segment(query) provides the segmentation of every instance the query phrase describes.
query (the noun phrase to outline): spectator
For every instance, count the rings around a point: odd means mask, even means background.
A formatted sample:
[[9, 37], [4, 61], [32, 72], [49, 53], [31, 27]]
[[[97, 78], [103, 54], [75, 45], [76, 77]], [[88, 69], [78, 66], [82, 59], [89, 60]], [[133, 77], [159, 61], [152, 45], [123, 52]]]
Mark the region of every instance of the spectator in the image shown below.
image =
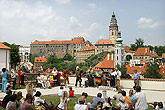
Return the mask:
[[61, 82], [60, 81], [61, 74], [58, 70], [57, 77], [58, 75], [58, 81], [57, 79], [58, 85], [59, 87]]
[[83, 97], [79, 98], [78, 103], [79, 104], [75, 104], [74, 109], [75, 110], [88, 110], [88, 107], [85, 103], [84, 105], [85, 101], [85, 100]]
[[31, 103], [33, 99], [31, 94], [29, 92], [26, 96], [26, 99], [21, 102], [20, 106], [20, 110], [33, 110], [34, 108], [31, 104]]
[[40, 72], [37, 77], [37, 87], [38, 85], [41, 89], [42, 85], [42, 77], [40, 76]]
[[155, 110], [165, 110], [164, 106], [163, 108], [163, 103], [162, 102], [158, 102], [157, 106], [156, 106]]
[[99, 101], [97, 104], [97, 105], [96, 109], [93, 110], [102, 110], [103, 104], [103, 103]]
[[34, 87], [34, 86], [31, 82], [27, 84], [26, 87], [27, 93], [28, 93], [32, 94], [33, 97], [33, 94], [36, 90]]
[[22, 68], [20, 72], [21, 80], [21, 86], [24, 86], [24, 72]]
[[136, 94], [133, 96], [132, 100], [135, 104], [135, 110], [147, 110], [148, 108], [147, 102], [146, 99], [146, 94], [145, 93], [141, 91], [141, 87], [140, 86], [136, 86]]
[[125, 99], [125, 101], [128, 105], [129, 106], [129, 110], [132, 110], [133, 108], [133, 106], [129, 96], [126, 96], [126, 93], [123, 89], [122, 94]]
[[115, 72], [116, 74], [116, 88], [117, 90], [120, 89], [120, 81], [121, 73], [118, 69], [117, 67]]
[[134, 70], [134, 86], [136, 89], [136, 86], [139, 86], [140, 74], [136, 71], [138, 70]]
[[63, 90], [63, 86], [61, 86], [59, 90], [58, 95], [60, 97], [62, 97]]
[[7, 71], [6, 73], [6, 68], [3, 68], [1, 73], [2, 79], [2, 92], [6, 92], [7, 77], [8, 73]]
[[129, 96], [133, 106], [135, 106], [135, 105], [132, 100], [134, 92], [133, 89], [130, 89], [129, 94]]
[[86, 99], [88, 96], [88, 94], [84, 92], [82, 94], [82, 99], [83, 97], [85, 101], [84, 104], [87, 104]]
[[119, 103], [117, 105], [120, 109], [121, 110], [128, 110], [129, 106], [125, 101], [125, 99], [122, 95], [119, 99]]
[[17, 96], [18, 95], [14, 94], [10, 97], [10, 101], [7, 103], [6, 110], [16, 110], [16, 102]]
[[23, 95], [22, 97], [22, 92], [20, 90], [17, 94], [17, 95], [16, 108], [19, 108], [20, 104], [24, 99]]
[[61, 101], [60, 99], [60, 104], [58, 105], [58, 109], [61, 110], [68, 110], [68, 104], [70, 99], [68, 98], [68, 94], [65, 90], [62, 94]]
[[71, 86], [69, 89], [70, 89], [69, 92], [69, 97], [73, 97], [74, 95], [74, 89], [73, 91]]
[[7, 90], [6, 94], [8, 94], [3, 98], [2, 103], [2, 107], [5, 108], [6, 108], [7, 103], [10, 101], [10, 97], [12, 96], [12, 91], [11, 90]]
[[122, 90], [120, 89], [119, 89], [117, 94], [113, 96], [114, 100], [115, 100], [115, 104], [118, 104], [119, 102], [119, 98], [123, 95], [121, 94]]
[[[43, 109], [45, 108], [48, 107], [48, 104], [45, 102], [46, 101], [40, 98], [41, 95], [42, 95], [40, 91], [37, 91], [36, 94], [34, 95], [34, 104], [35, 106], [38, 107], [38, 106], [42, 106]], [[42, 105], [43, 105], [43, 106]]]
[[101, 99], [102, 95], [103, 94], [99, 93], [98, 92], [97, 97], [93, 98], [92, 101], [92, 108], [96, 108], [99, 101], [100, 102], [103, 104], [105, 101], [102, 97]]

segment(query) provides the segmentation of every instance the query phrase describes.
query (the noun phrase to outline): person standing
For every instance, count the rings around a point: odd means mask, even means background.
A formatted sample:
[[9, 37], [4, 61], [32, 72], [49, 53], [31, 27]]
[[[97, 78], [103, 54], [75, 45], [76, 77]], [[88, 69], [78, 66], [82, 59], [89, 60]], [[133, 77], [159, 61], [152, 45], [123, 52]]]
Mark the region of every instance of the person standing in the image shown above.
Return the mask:
[[2, 92], [6, 92], [7, 77], [8, 73], [9, 72], [5, 72], [7, 71], [6, 68], [3, 68], [1, 73], [2, 79]]
[[21, 84], [23, 87], [24, 83], [24, 73], [22, 68], [20, 72], [21, 78]]
[[11, 68], [11, 76], [13, 83], [13, 89], [15, 89], [16, 81], [16, 73], [13, 68], [12, 70]]
[[146, 94], [145, 93], [141, 91], [141, 87], [140, 86], [136, 86], [136, 93], [133, 97], [132, 100], [135, 104], [135, 110], [148, 110], [148, 107], [146, 98]]
[[79, 81], [79, 85], [81, 88], [81, 75], [82, 71], [79, 67], [78, 65], [76, 68], [76, 73], [75, 71], [76, 75], [76, 81], [75, 85], [77, 88], [77, 84]]
[[116, 75], [116, 88], [117, 90], [120, 89], [120, 81], [121, 73], [118, 69], [117, 67], [116, 69], [116, 73], [115, 71]]
[[138, 70], [134, 70], [134, 86], [136, 89], [136, 86], [139, 86], [140, 74], [136, 71]]
[[66, 88], [66, 81], [67, 81], [69, 85], [69, 78], [68, 77], [70, 73], [69, 72], [67, 69], [67, 68], [63, 71], [62, 75], [64, 79], [64, 83]]

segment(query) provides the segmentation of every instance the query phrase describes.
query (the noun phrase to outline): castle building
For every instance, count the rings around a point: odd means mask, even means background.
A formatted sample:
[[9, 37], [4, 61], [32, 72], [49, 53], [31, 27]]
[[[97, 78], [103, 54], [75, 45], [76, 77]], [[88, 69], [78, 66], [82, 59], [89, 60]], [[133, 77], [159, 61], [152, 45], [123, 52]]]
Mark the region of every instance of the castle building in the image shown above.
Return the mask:
[[123, 43], [122, 45], [123, 39], [121, 38], [121, 34], [119, 31], [118, 36], [117, 40], [116, 38], [115, 52], [115, 66], [117, 66], [119, 64], [121, 67], [124, 63], [124, 50]]
[[113, 11], [112, 17], [110, 22], [109, 31], [109, 38], [113, 44], [116, 44], [116, 40], [118, 36], [118, 29], [117, 20]]
[[87, 40], [86, 42], [85, 39], [82, 37], [75, 37], [71, 40], [59, 41], [51, 40], [53, 41], [37, 41], [37, 40], [30, 44], [30, 53], [38, 55], [40, 57], [47, 57], [52, 56], [58, 58], [63, 58], [67, 53], [73, 56], [75, 56], [78, 50], [83, 47], [87, 46], [91, 46], [92, 44]]
[[98, 40], [95, 44], [95, 54], [98, 54], [105, 51], [110, 51], [108, 52], [114, 51], [114, 44], [108, 39], [101, 39], [103, 40]]
[[95, 46], [89, 46], [81, 48], [79, 49], [81, 50], [77, 51], [76, 59], [77, 63], [85, 63], [85, 60], [92, 55], [95, 54]]

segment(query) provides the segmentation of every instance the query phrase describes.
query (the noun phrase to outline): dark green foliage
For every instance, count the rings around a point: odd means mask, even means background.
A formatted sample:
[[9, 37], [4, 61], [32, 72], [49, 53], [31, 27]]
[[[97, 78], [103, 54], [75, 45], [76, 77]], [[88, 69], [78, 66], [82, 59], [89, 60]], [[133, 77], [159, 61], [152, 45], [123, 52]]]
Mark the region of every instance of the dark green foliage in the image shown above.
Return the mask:
[[138, 40], [137, 38], [135, 44], [131, 44], [131, 46], [130, 50], [135, 51], [140, 47], [144, 47], [144, 40], [142, 38], [138, 38]]
[[154, 51], [159, 55], [157, 56], [162, 56], [163, 53], [165, 53], [165, 45], [163, 46], [156, 46], [154, 47]]
[[75, 58], [73, 57], [69, 54], [67, 53], [64, 57], [63, 59], [66, 60], [71, 61]]
[[125, 65], [122, 65], [121, 68], [119, 64], [117, 64], [117, 66], [115, 67], [117, 67], [119, 71], [121, 71], [122, 74], [126, 74], [127, 69]]
[[11, 48], [10, 55], [11, 53], [11, 59], [10, 63], [12, 67], [16, 67], [17, 63], [19, 63], [20, 62], [19, 49], [15, 44], [10, 44], [6, 42], [3, 42], [3, 44]]
[[39, 55], [33, 54], [30, 53], [29, 57], [29, 61], [34, 64], [35, 57], [39, 57], [37, 56]]
[[109, 52], [105, 51], [105, 52], [100, 53], [96, 55], [91, 55], [93, 56], [87, 57], [89, 58], [84, 61], [86, 61], [85, 64], [87, 67], [91, 67], [89, 66], [93, 67], [102, 61], [103, 61], [107, 54], [109, 53], [110, 53], [110, 54], [115, 52], [113, 51], [114, 52]]
[[148, 68], [146, 72], [144, 73], [144, 77], [147, 78], [155, 78], [159, 79], [163, 77], [162, 76], [159, 72], [160, 71], [159, 67], [159, 63], [158, 65], [157, 61], [153, 61], [155, 62], [150, 62], [147, 64], [147, 68]]

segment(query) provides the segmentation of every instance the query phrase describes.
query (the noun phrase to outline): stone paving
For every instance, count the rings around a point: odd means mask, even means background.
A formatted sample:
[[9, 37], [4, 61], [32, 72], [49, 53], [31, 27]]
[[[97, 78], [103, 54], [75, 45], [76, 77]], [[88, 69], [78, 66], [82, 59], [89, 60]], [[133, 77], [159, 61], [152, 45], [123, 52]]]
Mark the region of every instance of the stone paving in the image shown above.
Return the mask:
[[[144, 90], [143, 90], [146, 93], [147, 97], [147, 102], [149, 102], [160, 101], [165, 102], [165, 92], [161, 91]], [[96, 96], [97, 93], [100, 92], [102, 93], [103, 90], [98, 88], [94, 88], [90, 87], [86, 88], [82, 87], [83, 88], [77, 87], [78, 88], [73, 87], [73, 89], [75, 92], [75, 94], [81, 94], [83, 92], [87, 92], [89, 96]], [[56, 94], [58, 93], [59, 87], [54, 87], [51, 89], [43, 89], [37, 88], [36, 90], [41, 92], [43, 96], [44, 95]], [[113, 89], [109, 88], [111, 89], [107, 89], [107, 95], [111, 97], [111, 98], [118, 92], [113, 91]], [[25, 96], [27, 92], [26, 93], [26, 89], [20, 89], [15, 91], [22, 91], [24, 98]], [[5, 95], [5, 93], [0, 92], [0, 99], [2, 99]], [[128, 96], [129, 89], [122, 89], [125, 90], [127, 93]], [[69, 88], [64, 88], [64, 90], [69, 91]], [[72, 84], [71, 86], [73, 86]]]

